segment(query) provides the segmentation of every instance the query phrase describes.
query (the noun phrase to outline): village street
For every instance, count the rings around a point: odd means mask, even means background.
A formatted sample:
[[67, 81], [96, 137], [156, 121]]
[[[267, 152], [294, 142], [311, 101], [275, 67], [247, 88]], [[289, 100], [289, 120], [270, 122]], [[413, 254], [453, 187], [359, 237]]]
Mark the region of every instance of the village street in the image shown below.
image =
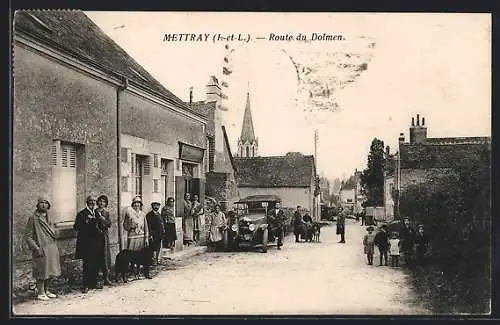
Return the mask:
[[339, 244], [334, 225], [322, 227], [321, 243], [295, 243], [292, 235], [286, 237], [284, 248], [280, 251], [271, 247], [266, 255], [259, 252], [209, 253], [186, 260], [179, 269], [161, 272], [151, 280], [140, 280], [86, 294], [70, 294], [47, 302], [31, 301], [14, 306], [14, 312], [18, 315], [38, 315], [42, 314], [63, 315], [118, 314], [125, 315], [165, 315], [188, 314], [208, 315], [233, 314], [387, 314], [424, 314], [428, 312], [416, 303], [417, 299], [408, 286], [403, 270], [388, 267], [368, 266], [363, 255], [361, 239], [365, 229], [353, 220], [347, 220], [346, 244]]

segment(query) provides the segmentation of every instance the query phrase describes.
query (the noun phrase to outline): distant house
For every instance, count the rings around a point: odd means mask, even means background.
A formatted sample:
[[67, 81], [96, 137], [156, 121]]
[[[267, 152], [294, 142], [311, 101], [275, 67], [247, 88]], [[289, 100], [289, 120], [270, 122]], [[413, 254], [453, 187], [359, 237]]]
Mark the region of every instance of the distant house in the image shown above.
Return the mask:
[[384, 203], [387, 216], [394, 216], [397, 212], [397, 194], [405, 190], [409, 185], [423, 183], [451, 172], [452, 164], [460, 161], [467, 157], [478, 153], [484, 150], [491, 150], [491, 137], [465, 137], [427, 138], [427, 128], [425, 125], [425, 117], [420, 122], [420, 117], [417, 113], [415, 124], [415, 118], [412, 118], [411, 126], [409, 130], [410, 136], [410, 142], [405, 142], [405, 138], [403, 133], [400, 134], [399, 141], [399, 150], [394, 154], [390, 154], [390, 148], [386, 148], [386, 154], [387, 160], [384, 178]]
[[361, 204], [364, 202], [364, 197], [361, 193], [361, 182], [360, 180], [361, 172], [356, 169], [353, 175], [350, 176], [346, 181], [342, 182], [340, 187], [339, 196], [341, 206], [350, 210], [354, 213], [360, 212], [362, 208]]
[[303, 155], [300, 153], [289, 153], [284, 156], [276, 156], [245, 158], [239, 157], [235, 157], [237, 187], [238, 197], [241, 198], [252, 195], [265, 194], [274, 194], [280, 196], [283, 201], [283, 206], [292, 208], [299, 205], [309, 210], [315, 220], [319, 220], [319, 200], [314, 196], [315, 188], [316, 167], [313, 155]]

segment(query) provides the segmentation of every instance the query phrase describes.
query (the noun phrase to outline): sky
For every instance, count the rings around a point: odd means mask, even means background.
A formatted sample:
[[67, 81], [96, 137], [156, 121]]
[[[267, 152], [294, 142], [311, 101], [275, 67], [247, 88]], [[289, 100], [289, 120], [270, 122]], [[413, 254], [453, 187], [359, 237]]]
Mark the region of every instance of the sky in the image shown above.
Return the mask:
[[[189, 101], [189, 88], [193, 86], [193, 101], [205, 100], [205, 84], [212, 74], [228, 82], [226, 126], [233, 153], [240, 133], [247, 92], [249, 92], [255, 133], [259, 140], [260, 156], [281, 155], [291, 151], [314, 154], [314, 130], [318, 130], [317, 165], [319, 174], [328, 178], [345, 177], [365, 168], [371, 142], [375, 137], [383, 140], [395, 153], [400, 132], [409, 138], [408, 129], [412, 118], [419, 114], [425, 118], [429, 137], [491, 136], [491, 19], [490, 14], [439, 13], [258, 13], [156, 12], [85, 12], [89, 17], [108, 35], [168, 89], [183, 100]], [[234, 33], [252, 37], [248, 43], [230, 41], [230, 65], [233, 73], [227, 77], [221, 74], [226, 42], [163, 42], [164, 35], [172, 33]], [[320, 34], [342, 35], [342, 41], [269, 41], [270, 32], [277, 35]], [[356, 53], [360, 61], [344, 69], [337, 58], [347, 53], [351, 64]], [[328, 84], [333, 93], [326, 98], [316, 95], [319, 84]], [[314, 67], [315, 72], [308, 75], [296, 67]], [[365, 70], [357, 74], [358, 63], [366, 63]]]

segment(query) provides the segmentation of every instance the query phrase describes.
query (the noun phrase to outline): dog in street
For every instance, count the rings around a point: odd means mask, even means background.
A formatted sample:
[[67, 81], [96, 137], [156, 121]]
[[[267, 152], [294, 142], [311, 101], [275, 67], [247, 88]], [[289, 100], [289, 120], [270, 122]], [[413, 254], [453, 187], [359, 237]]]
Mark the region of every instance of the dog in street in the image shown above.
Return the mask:
[[150, 279], [151, 278], [149, 270], [152, 263], [153, 254], [153, 250], [148, 246], [138, 251], [134, 251], [129, 249], [125, 249], [119, 252], [116, 257], [115, 262], [115, 282], [118, 282], [119, 276], [121, 275], [123, 282], [126, 283], [128, 282], [128, 277], [130, 273], [134, 274], [136, 279], [140, 279], [141, 268], [146, 278]]
[[317, 222], [314, 222], [312, 226], [313, 240], [313, 241], [318, 242], [320, 241], [321, 224]]

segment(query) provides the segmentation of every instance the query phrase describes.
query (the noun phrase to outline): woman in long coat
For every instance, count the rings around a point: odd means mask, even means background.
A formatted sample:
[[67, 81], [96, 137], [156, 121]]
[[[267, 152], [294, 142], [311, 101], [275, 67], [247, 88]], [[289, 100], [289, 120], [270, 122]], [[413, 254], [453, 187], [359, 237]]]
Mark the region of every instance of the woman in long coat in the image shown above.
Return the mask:
[[191, 213], [193, 218], [194, 226], [194, 240], [199, 242], [200, 238], [199, 237], [201, 229], [200, 228], [200, 220], [204, 213], [204, 211], [203, 204], [199, 202], [199, 198], [197, 194], [193, 196], [192, 207], [192, 211]]
[[97, 204], [96, 215], [98, 218], [98, 225], [102, 231], [104, 236], [104, 254], [101, 268], [103, 273], [104, 283], [106, 285], [112, 285], [112, 284], [109, 278], [109, 275], [111, 267], [111, 255], [109, 235], [109, 229], [112, 224], [109, 212], [106, 208], [107, 208], [108, 204], [108, 199], [106, 195], [102, 195], [97, 198]]
[[56, 298], [56, 295], [52, 293], [48, 290], [48, 278], [53, 277], [61, 276], [60, 259], [59, 251], [55, 240], [56, 238], [55, 233], [50, 223], [47, 211], [50, 209], [50, 202], [46, 196], [41, 196], [38, 200], [36, 211], [29, 217], [24, 234], [24, 238], [29, 248], [32, 252], [33, 276], [37, 282], [38, 300], [48, 300], [51, 298]]
[[141, 198], [137, 196], [132, 201], [132, 206], [128, 208], [125, 214], [123, 223], [123, 227], [127, 232], [127, 248], [131, 250], [138, 251], [145, 247], [149, 245], [148, 241], [149, 237], [149, 232], [145, 213], [141, 209], [143, 204]]
[[91, 289], [102, 289], [102, 285], [98, 284], [98, 272], [104, 258], [104, 247], [105, 239], [104, 234], [99, 225], [99, 221], [96, 215], [96, 199], [92, 194], [86, 198], [86, 207], [77, 213], [73, 227], [78, 232], [75, 253], [75, 259], [83, 259], [83, 285], [82, 292], [87, 293]]
[[218, 204], [215, 207], [215, 213], [211, 217], [209, 225], [209, 241], [214, 245], [218, 245], [223, 239], [224, 231], [227, 225], [225, 214], [221, 210]]
[[190, 195], [189, 193], [185, 193], [184, 200], [184, 208], [182, 221], [183, 223], [183, 243], [189, 245], [193, 243], [194, 227], [194, 221], [192, 213], [192, 204], [190, 200]]
[[175, 243], [177, 239], [175, 220], [175, 213], [174, 198], [170, 197], [167, 200], [166, 205], [162, 208], [161, 213], [164, 225], [164, 229], [165, 229], [163, 241], [164, 248], [169, 248], [172, 253], [175, 249]]

